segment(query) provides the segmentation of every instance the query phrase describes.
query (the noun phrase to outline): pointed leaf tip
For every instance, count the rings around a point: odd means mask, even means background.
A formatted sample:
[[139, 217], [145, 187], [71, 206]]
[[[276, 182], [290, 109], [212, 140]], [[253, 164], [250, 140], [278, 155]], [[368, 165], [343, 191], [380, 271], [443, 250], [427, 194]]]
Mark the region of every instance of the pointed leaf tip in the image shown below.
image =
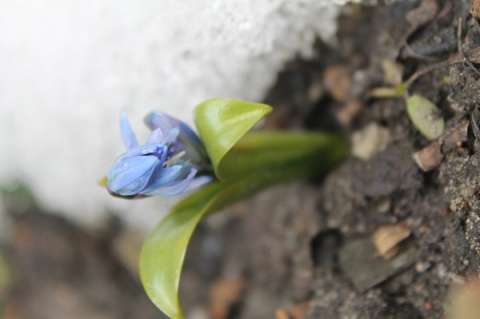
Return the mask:
[[223, 158], [236, 142], [255, 126], [256, 123], [262, 119], [272, 111], [271, 107], [265, 104], [255, 103], [231, 99], [219, 98], [205, 101], [196, 107], [194, 119], [200, 136], [205, 145], [208, 154], [213, 164], [216, 175], [221, 181], [226, 178], [219, 173], [218, 168]]
[[322, 173], [339, 163], [348, 152], [348, 144], [341, 136], [329, 134], [290, 133], [275, 133], [261, 132], [245, 135], [254, 125], [272, 110], [268, 105], [225, 99], [213, 99], [198, 105], [195, 114], [195, 122], [214, 166], [215, 172], [219, 181], [214, 181], [188, 196], [172, 208], [170, 212], [149, 235], [144, 243], [140, 259], [140, 277], [147, 293], [156, 306], [172, 319], [184, 319], [178, 297], [180, 276], [189, 240], [199, 222], [213, 213], [237, 201], [253, 195], [271, 185], [303, 176]]

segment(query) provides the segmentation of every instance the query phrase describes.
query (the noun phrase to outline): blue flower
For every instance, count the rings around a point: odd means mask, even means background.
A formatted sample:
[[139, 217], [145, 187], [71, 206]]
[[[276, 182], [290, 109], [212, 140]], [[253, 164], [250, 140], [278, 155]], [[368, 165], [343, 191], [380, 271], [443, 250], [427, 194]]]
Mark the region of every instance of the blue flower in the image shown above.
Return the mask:
[[152, 131], [144, 145], [139, 145], [125, 113], [123, 110], [120, 115], [120, 124], [122, 141], [127, 150], [117, 158], [107, 174], [107, 189], [112, 195], [121, 197], [132, 198], [155, 195], [161, 195], [165, 196], [176, 195], [190, 191], [210, 182], [213, 178], [207, 175], [198, 176], [199, 172], [206, 170], [209, 166], [209, 161], [202, 143], [198, 136], [184, 123], [162, 113], [153, 111], [145, 117], [145, 123]]

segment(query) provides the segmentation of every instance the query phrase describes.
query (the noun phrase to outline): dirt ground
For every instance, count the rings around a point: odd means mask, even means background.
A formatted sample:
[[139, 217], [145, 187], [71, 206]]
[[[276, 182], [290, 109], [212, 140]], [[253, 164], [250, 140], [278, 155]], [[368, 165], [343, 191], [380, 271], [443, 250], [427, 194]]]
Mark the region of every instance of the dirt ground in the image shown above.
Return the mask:
[[[445, 319], [449, 287], [477, 275], [480, 268], [480, 227], [479, 128], [480, 77], [474, 56], [470, 65], [463, 60], [462, 50], [467, 57], [480, 45], [480, 24], [471, 16], [472, 0], [399, 0], [381, 1], [375, 6], [350, 5], [345, 8], [341, 18], [337, 43], [317, 43], [317, 54], [308, 58], [299, 58], [286, 65], [265, 101], [276, 109], [266, 124], [269, 129], [341, 130], [352, 142], [352, 154], [338, 168], [323, 179], [278, 186], [209, 219], [199, 227], [189, 248], [181, 284], [182, 302], [189, 319], [337, 318], [342, 319]], [[131, 265], [119, 252], [118, 246], [126, 231], [114, 221], [101, 232], [89, 232], [22, 202], [10, 195], [5, 198], [14, 221], [12, 235], [0, 250], [13, 271], [13, 280], [2, 279], [0, 258], [0, 318], [25, 318], [163, 318], [145, 296]], [[446, 122], [444, 133], [437, 141], [429, 141], [416, 129], [407, 115], [403, 98], [371, 97], [371, 89], [393, 86], [396, 81], [408, 80], [416, 71], [449, 59], [452, 65], [421, 75], [408, 89], [408, 93], [426, 96], [439, 107]], [[400, 225], [406, 233], [397, 244], [398, 252], [388, 260], [380, 257], [370, 238], [386, 225]], [[432, 155], [434, 163], [430, 171], [424, 172], [413, 159], [413, 154], [428, 146], [441, 151]], [[460, 17], [461, 39], [457, 38]]]

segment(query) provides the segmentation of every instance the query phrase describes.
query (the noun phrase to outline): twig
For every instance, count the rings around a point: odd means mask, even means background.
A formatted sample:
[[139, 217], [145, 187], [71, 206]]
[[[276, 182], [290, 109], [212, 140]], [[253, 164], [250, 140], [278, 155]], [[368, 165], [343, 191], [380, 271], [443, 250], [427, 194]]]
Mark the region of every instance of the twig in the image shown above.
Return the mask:
[[440, 62], [426, 67], [418, 71], [417, 71], [409, 77], [407, 81], [405, 81], [405, 88], [407, 88], [415, 81], [421, 76], [434, 70], [445, 67], [449, 66], [456, 62], [451, 63], [448, 59], [444, 61]]
[[460, 17], [459, 19], [457, 31], [457, 40], [458, 50], [462, 57], [462, 62], [464, 62], [478, 75], [480, 75], [480, 71], [477, 69], [466, 55], [463, 49], [462, 41], [461, 36], [462, 38], [462, 18]]
[[421, 76], [434, 70], [445, 67], [453, 65], [459, 63], [465, 63], [478, 75], [480, 75], [480, 71], [476, 68], [464, 52], [461, 38], [462, 34], [461, 28], [462, 24], [462, 18], [459, 18], [457, 33], [457, 44], [460, 57], [455, 58], [451, 60], [446, 60], [426, 67], [412, 74], [405, 83], [405, 89], [406, 89]]

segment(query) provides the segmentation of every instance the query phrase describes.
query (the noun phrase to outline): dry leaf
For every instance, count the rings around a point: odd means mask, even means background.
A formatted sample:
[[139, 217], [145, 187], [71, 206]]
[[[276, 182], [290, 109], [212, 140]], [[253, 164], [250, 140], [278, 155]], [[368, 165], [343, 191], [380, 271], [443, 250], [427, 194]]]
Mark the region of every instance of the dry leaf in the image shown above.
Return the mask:
[[470, 12], [471, 12], [472, 16], [475, 20], [480, 21], [480, 0], [474, 0], [473, 2], [473, 6]]
[[242, 296], [246, 283], [245, 278], [240, 276], [232, 276], [228, 277], [223, 277], [217, 280], [212, 287], [210, 293], [209, 310], [211, 319], [225, 319], [229, 318], [229, 315], [232, 305], [239, 302]]
[[398, 245], [411, 234], [411, 231], [404, 221], [391, 225], [382, 226], [376, 230], [373, 236], [373, 242], [379, 254], [386, 259], [390, 259], [397, 254], [399, 247]]
[[451, 288], [447, 299], [445, 312], [446, 314], [446, 319], [476, 319], [480, 318], [480, 280], [478, 277], [469, 280], [467, 283], [461, 284], [453, 284]]
[[275, 314], [275, 318], [278, 319], [301, 319], [305, 318], [306, 313], [309, 307], [309, 302], [304, 302], [302, 303], [294, 306], [287, 309], [280, 308], [276, 310]]
[[332, 65], [327, 68], [324, 73], [324, 81], [326, 86], [333, 98], [337, 101], [343, 102], [347, 101], [350, 97], [350, 93], [352, 73], [350, 66], [338, 65]]

